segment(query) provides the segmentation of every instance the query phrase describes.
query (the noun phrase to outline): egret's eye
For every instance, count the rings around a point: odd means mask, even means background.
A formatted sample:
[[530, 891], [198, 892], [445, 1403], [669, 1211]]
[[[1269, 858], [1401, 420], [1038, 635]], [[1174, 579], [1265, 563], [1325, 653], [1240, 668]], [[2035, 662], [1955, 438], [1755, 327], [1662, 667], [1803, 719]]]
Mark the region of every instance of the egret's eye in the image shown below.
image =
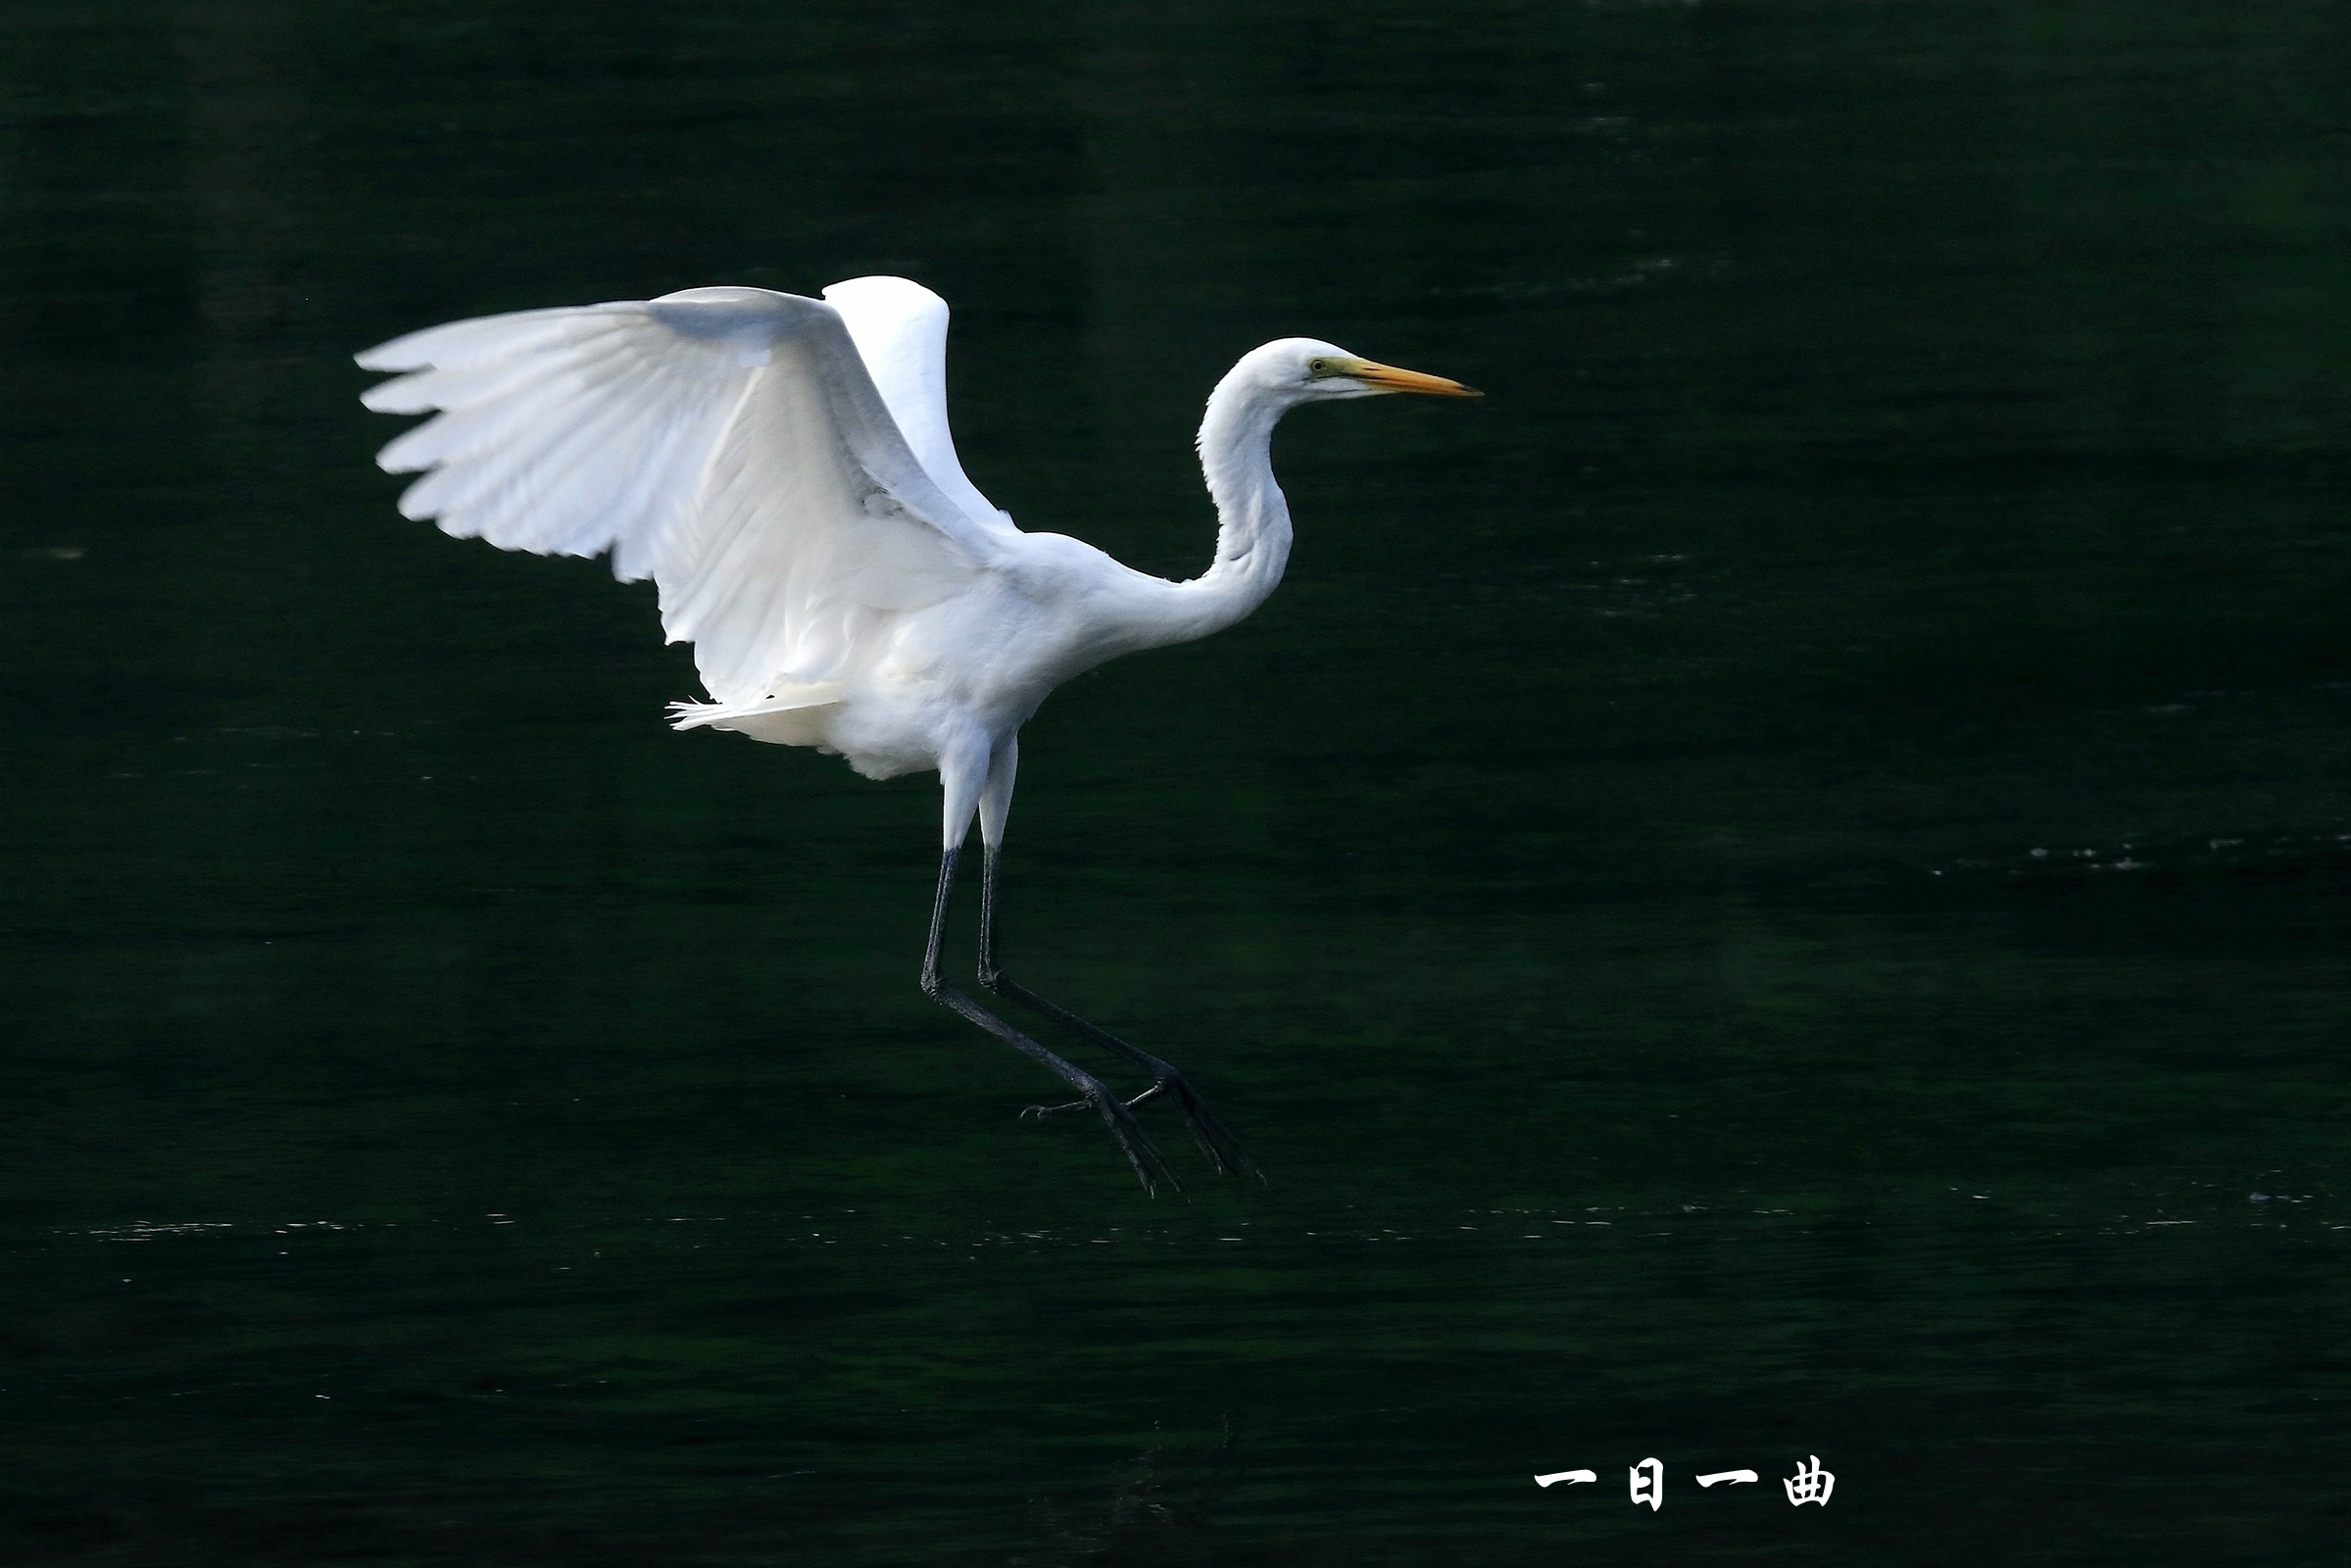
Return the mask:
[[1308, 370], [1309, 378], [1317, 378], [1326, 377], [1336, 372], [1337, 367], [1332, 360], [1325, 358], [1318, 358], [1309, 362]]

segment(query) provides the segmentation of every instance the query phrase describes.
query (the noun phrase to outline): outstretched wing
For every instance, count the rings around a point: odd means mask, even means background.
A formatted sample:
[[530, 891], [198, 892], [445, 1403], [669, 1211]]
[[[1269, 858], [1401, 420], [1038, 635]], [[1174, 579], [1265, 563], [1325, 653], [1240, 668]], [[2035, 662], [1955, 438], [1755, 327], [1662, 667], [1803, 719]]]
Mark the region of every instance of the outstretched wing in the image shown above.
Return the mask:
[[821, 293], [840, 314], [871, 377], [912, 452], [940, 488], [983, 527], [1017, 532], [1009, 515], [995, 507], [963, 472], [953, 442], [946, 394], [946, 349], [950, 317], [948, 304], [934, 292], [906, 278], [876, 274], [835, 283]]
[[357, 357], [369, 369], [409, 372], [369, 390], [362, 401], [381, 413], [439, 413], [387, 445], [377, 460], [388, 472], [425, 471], [401, 497], [402, 514], [507, 549], [588, 557], [611, 549], [620, 579], [655, 578], [667, 639], [693, 642], [704, 682], [722, 705], [758, 701], [779, 687], [821, 687], [848, 674], [895, 616], [965, 591], [1000, 559], [1002, 537], [950, 498], [907, 446], [834, 308], [820, 301], [757, 288], [693, 289], [652, 300], [526, 312], [451, 323], [393, 340]]

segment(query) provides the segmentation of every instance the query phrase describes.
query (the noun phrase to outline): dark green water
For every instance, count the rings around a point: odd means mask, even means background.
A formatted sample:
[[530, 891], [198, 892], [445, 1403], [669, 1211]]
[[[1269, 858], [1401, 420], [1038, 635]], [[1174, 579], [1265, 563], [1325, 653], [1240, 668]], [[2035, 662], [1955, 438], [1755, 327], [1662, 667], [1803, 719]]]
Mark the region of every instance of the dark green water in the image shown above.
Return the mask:
[[[0, 1562], [51, 1565], [2276, 1563], [2334, 1561], [2350, 1524], [2344, 1020], [2351, 990], [2351, 18], [2322, 4], [528, 5], [24, 5], [0, 10], [0, 619], [7, 726]], [[443, 318], [729, 281], [801, 289], [878, 270], [921, 277], [956, 304], [955, 415], [968, 468], [1014, 514], [1181, 576], [1206, 563], [1210, 520], [1187, 453], [1200, 398], [1240, 350], [1295, 332], [1484, 386], [1483, 405], [1402, 399], [1301, 414], [1276, 451], [1300, 525], [1290, 582], [1240, 629], [1075, 682], [1029, 728], [1014, 834], [1014, 972], [1193, 1069], [1273, 1177], [1147, 1200], [1097, 1127], [1014, 1120], [1051, 1084], [921, 1000], [913, 981], [932, 867], [933, 786], [661, 723], [693, 669], [600, 564], [506, 557], [397, 517], [349, 351]], [[1839, 1478], [1830, 1506], [1790, 1508], [1778, 1482], [1812, 1453]], [[1626, 1467], [1654, 1453], [1669, 1472], [1662, 1512], [1628, 1505]]]

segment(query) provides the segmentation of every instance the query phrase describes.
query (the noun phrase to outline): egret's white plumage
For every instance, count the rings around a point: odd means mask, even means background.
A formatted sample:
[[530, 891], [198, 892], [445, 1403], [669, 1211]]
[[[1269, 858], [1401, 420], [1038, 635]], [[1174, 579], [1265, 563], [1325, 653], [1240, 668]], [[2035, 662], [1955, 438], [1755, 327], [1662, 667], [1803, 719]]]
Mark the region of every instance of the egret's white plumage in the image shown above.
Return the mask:
[[[822, 301], [749, 287], [697, 288], [647, 301], [532, 311], [457, 322], [400, 337], [358, 356], [363, 368], [401, 373], [363, 395], [380, 413], [436, 415], [387, 444], [377, 460], [387, 471], [421, 473], [400, 500], [402, 514], [509, 550], [612, 558], [621, 580], [654, 579], [667, 639], [692, 642], [710, 702], [674, 704], [679, 727], [710, 726], [837, 753], [872, 778], [936, 767], [945, 793], [941, 914], [958, 847], [977, 813], [993, 867], [1010, 802], [1020, 727], [1056, 685], [1120, 654], [1202, 637], [1249, 614], [1279, 582], [1291, 546], [1290, 512], [1269, 466], [1270, 434], [1283, 413], [1302, 402], [1406, 391], [1474, 396], [1455, 383], [1363, 361], [1316, 339], [1283, 339], [1247, 354], [1212, 392], [1198, 443], [1220, 524], [1214, 561], [1203, 575], [1180, 584], [1136, 571], [1075, 538], [1020, 531], [963, 473], [947, 420], [945, 301], [905, 278], [867, 277], [832, 285]], [[1151, 1066], [1200, 1130], [1205, 1111], [1169, 1068], [1004, 980], [994, 964], [992, 905], [983, 917], [983, 979]], [[937, 918], [925, 988], [1060, 1072], [1095, 1103], [1101, 1087], [936, 980]], [[1148, 1184], [1168, 1176], [1122, 1109], [1099, 1104]], [[1239, 1157], [1202, 1137], [1212, 1159]]]

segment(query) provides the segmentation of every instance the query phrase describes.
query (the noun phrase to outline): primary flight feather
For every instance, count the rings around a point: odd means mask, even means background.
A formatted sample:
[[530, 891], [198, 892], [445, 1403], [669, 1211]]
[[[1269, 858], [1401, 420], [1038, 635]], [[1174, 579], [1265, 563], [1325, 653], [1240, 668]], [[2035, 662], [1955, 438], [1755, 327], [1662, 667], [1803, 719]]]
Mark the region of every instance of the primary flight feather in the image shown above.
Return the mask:
[[[370, 410], [436, 416], [394, 439], [377, 458], [386, 471], [421, 473], [401, 498], [402, 514], [506, 549], [585, 557], [609, 552], [621, 580], [654, 579], [667, 639], [691, 642], [710, 702], [673, 704], [679, 728], [709, 726], [838, 754], [870, 778], [936, 768], [944, 791], [942, 864], [921, 979], [925, 993], [1048, 1067], [1082, 1097], [1037, 1114], [1091, 1109], [1102, 1115], [1147, 1189], [1179, 1184], [1132, 1111], [1166, 1097], [1216, 1170], [1255, 1168], [1175, 1068], [1011, 981], [1000, 964], [1000, 853], [1016, 771], [1018, 729], [1057, 684], [1123, 653], [1193, 640], [1247, 616], [1278, 584], [1292, 543], [1288, 506], [1270, 471], [1270, 435], [1281, 416], [1298, 404], [1399, 392], [1476, 396], [1458, 383], [1372, 363], [1315, 339], [1281, 339], [1245, 355], [1211, 393], [1198, 447], [1220, 522], [1215, 560], [1202, 576], [1179, 584], [1134, 570], [1072, 537], [1021, 532], [964, 475], [950, 433], [944, 386], [948, 308], [936, 294], [903, 278], [865, 277], [830, 286], [821, 300], [746, 287], [698, 288], [644, 301], [523, 312], [452, 323], [402, 336], [358, 356], [362, 368], [400, 373], [363, 395]], [[960, 850], [976, 815], [985, 847], [979, 978], [991, 991], [1058, 1022], [1151, 1074], [1152, 1085], [1129, 1101], [975, 1003], [940, 975], [939, 949]]]

